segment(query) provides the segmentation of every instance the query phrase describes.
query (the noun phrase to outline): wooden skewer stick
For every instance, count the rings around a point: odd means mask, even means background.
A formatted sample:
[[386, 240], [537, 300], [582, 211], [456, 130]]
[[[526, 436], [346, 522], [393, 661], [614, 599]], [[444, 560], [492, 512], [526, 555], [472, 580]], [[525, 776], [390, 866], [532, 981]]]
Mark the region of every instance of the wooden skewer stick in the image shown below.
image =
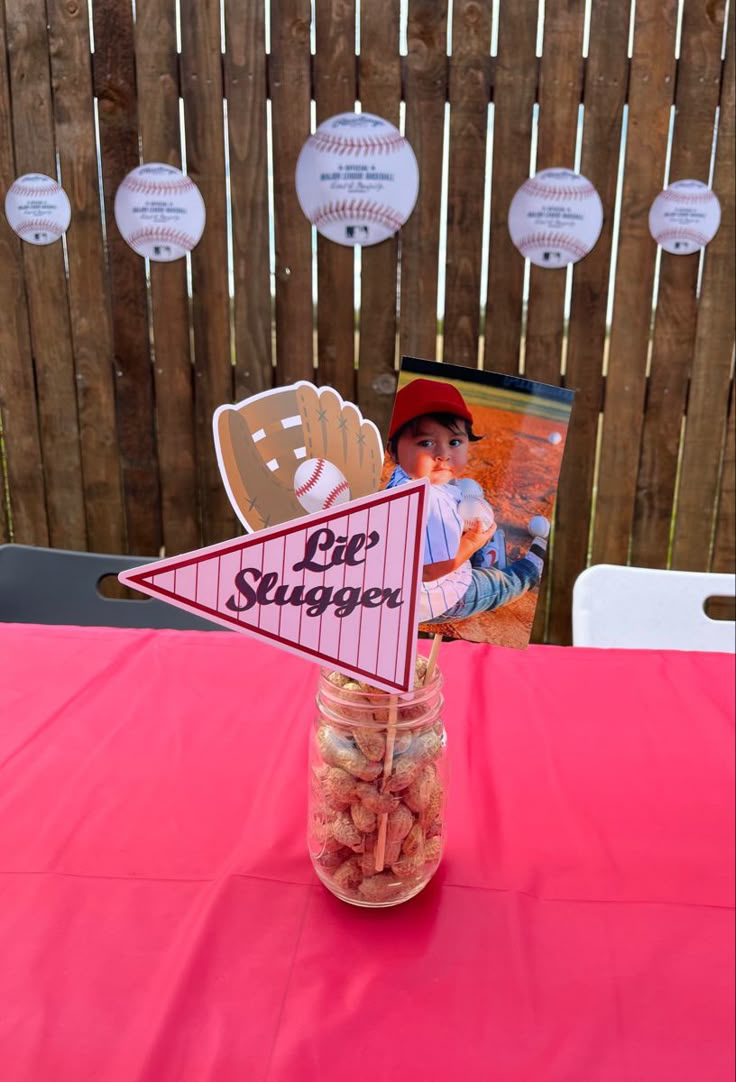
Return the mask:
[[[397, 700], [395, 696], [391, 696], [390, 700], [383, 774], [382, 781], [382, 791], [384, 791], [392, 770], [396, 734], [397, 708]], [[384, 866], [387, 835], [388, 813], [382, 813], [379, 820], [376, 847], [375, 867], [377, 873], [383, 872]], [[438, 633], [434, 637], [428, 660], [427, 667], [423, 683], [426, 685], [430, 683], [436, 666], [437, 657], [442, 640], [442, 636]]]
[[[387, 727], [386, 746], [384, 758], [384, 767], [381, 788], [384, 792], [392, 770], [396, 733], [396, 726], [398, 710], [397, 697], [392, 694], [389, 701], [389, 713]], [[381, 813], [379, 820], [375, 854], [375, 865], [377, 873], [382, 872], [384, 868], [388, 820], [388, 812]]]
[[424, 679], [424, 685], [428, 685], [433, 677], [434, 669], [436, 665], [437, 657], [442, 640], [441, 634], [435, 634], [428, 659], [427, 668]]

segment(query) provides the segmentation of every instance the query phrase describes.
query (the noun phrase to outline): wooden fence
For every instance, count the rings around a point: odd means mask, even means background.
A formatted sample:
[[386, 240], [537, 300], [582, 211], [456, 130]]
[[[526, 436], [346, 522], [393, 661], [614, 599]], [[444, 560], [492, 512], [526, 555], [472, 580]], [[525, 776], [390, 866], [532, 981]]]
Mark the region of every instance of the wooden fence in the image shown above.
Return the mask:
[[[0, 214], [0, 431], [4, 446], [0, 540], [96, 551], [172, 554], [237, 534], [212, 449], [211, 418], [215, 406], [300, 377], [333, 384], [385, 429], [393, 398], [397, 358], [406, 353], [563, 383], [577, 392], [556, 512], [555, 542], [534, 638], [569, 642], [571, 583], [589, 561], [734, 571], [734, 1], [717, 0], [635, 0], [535, 0], [409, 0], [403, 50], [401, 0], [316, 0], [312, 49], [310, 0], [182, 0], [178, 33], [175, 0], [80, 0], [0, 0], [0, 198], [18, 175], [33, 171], [59, 177], [72, 202], [72, 223], [63, 245], [22, 245]], [[296, 203], [293, 170], [311, 124], [356, 105], [404, 126], [419, 162], [421, 186], [417, 207], [399, 237], [362, 251], [359, 297], [353, 296], [354, 252], [318, 238], [314, 276], [311, 228]], [[506, 221], [511, 196], [530, 172], [530, 168], [576, 167], [595, 184], [603, 201], [606, 224], [596, 248], [568, 274], [531, 267], [525, 304], [524, 262], [510, 243]], [[207, 202], [207, 227], [191, 258], [191, 285], [185, 261], [147, 266], [123, 241], [112, 218], [113, 195], [126, 174], [143, 160], [185, 165]], [[702, 259], [659, 254], [646, 226], [649, 206], [668, 178], [711, 181], [723, 211], [721, 227]], [[443, 335], [437, 336], [439, 260], [444, 259]], [[449, 169], [443, 198], [443, 139], [449, 142]], [[269, 213], [273, 214], [275, 261], [270, 267]]]

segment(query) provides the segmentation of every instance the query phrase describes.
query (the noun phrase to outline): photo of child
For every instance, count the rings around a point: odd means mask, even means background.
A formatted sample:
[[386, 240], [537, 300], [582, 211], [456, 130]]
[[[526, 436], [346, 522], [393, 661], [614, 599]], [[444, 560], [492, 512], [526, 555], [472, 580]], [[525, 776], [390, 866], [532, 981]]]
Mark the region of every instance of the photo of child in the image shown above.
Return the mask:
[[[413, 479], [426, 478], [430, 484], [425, 539], [424, 573], [419, 599], [420, 629], [431, 633], [515, 646], [527, 645], [545, 561], [553, 502], [572, 393], [524, 380], [405, 357], [389, 430], [383, 482], [388, 489]], [[535, 493], [530, 485], [519, 500], [518, 461], [533, 455], [542, 439], [549, 450], [544, 490]], [[546, 437], [531, 431], [544, 413], [552, 413], [554, 429]], [[496, 491], [489, 491], [487, 462], [495, 466]], [[508, 442], [510, 417], [518, 438]], [[507, 546], [506, 533], [520, 539], [522, 543]], [[509, 497], [513, 495], [519, 507], [509, 514]], [[496, 443], [493, 430], [503, 431], [504, 439]], [[537, 403], [549, 398], [546, 407], [540, 410]]]

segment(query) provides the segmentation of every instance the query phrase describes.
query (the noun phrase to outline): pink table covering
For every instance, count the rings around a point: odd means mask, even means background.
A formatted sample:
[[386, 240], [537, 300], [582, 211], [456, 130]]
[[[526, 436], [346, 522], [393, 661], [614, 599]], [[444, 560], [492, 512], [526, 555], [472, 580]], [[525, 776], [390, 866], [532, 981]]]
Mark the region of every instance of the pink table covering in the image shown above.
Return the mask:
[[4, 1082], [687, 1082], [733, 1082], [733, 659], [723, 655], [532, 648], [524, 652], [457, 644], [443, 645], [451, 774], [448, 846], [442, 869], [424, 894], [396, 910], [367, 911], [340, 904], [314, 879], [305, 851], [306, 747], [317, 675], [314, 666], [235, 634], [131, 631], [0, 625], [0, 1079]]

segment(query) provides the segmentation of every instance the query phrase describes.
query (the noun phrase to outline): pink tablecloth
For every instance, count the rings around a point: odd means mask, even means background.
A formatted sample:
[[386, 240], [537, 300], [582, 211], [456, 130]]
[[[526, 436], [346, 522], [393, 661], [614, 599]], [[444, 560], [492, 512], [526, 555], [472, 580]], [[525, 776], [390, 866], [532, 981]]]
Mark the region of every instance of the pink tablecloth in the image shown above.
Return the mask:
[[671, 1082], [733, 1082], [733, 677], [731, 657], [530, 647], [525, 653], [456, 643], [443, 646], [451, 775], [448, 849], [443, 867], [425, 893], [403, 907], [374, 913], [337, 902], [313, 877], [305, 852], [306, 748], [316, 668], [238, 635], [0, 626], [0, 1079], [4, 1082]]

